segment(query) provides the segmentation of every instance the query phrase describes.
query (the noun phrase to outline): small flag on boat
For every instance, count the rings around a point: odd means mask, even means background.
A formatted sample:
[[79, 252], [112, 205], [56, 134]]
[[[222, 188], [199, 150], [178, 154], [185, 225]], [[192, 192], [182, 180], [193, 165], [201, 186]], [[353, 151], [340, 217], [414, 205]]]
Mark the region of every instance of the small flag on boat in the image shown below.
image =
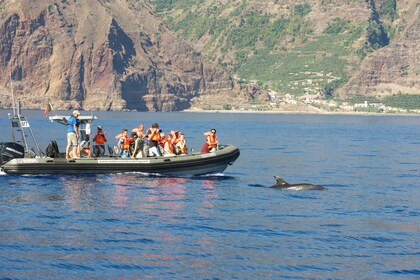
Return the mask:
[[45, 116], [48, 116], [48, 114], [52, 109], [52, 107], [49, 101], [48, 104], [46, 106], [44, 113]]

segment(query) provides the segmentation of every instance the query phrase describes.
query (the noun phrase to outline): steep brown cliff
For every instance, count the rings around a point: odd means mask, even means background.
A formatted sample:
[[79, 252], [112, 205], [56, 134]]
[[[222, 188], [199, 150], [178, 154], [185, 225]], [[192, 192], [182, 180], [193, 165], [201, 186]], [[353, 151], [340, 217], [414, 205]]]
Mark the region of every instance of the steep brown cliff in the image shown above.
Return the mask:
[[420, 34], [420, 6], [413, 1], [405, 1], [406, 6], [399, 7], [400, 13], [407, 23], [407, 27], [403, 33], [392, 41], [389, 45], [373, 53], [364, 59], [355, 75], [350, 80], [338, 93], [343, 97], [348, 97], [354, 95], [359, 95], [374, 96], [379, 98], [397, 93], [410, 94], [420, 94], [420, 54], [419, 50]]
[[[232, 95], [233, 84], [231, 80], [210, 66], [203, 63], [201, 56], [187, 43], [176, 36], [170, 31], [145, 8], [131, 9], [127, 1], [121, 0], [108, 1], [104, 0], [19, 0], [19, 1], [0, 1], [0, 94], [8, 96], [12, 86], [17, 99], [21, 99], [24, 108], [43, 108], [49, 99], [55, 108], [75, 108], [109, 110], [134, 109], [138, 110], [163, 111], [181, 110], [189, 107], [191, 99], [199, 95]], [[0, 107], [11, 107], [11, 98], [0, 98]]]

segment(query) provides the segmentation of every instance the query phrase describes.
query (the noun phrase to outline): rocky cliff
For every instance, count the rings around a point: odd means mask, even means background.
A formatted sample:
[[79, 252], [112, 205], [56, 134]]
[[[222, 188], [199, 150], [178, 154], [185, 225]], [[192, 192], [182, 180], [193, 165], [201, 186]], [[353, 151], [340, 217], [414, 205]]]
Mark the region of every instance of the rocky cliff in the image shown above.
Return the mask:
[[[346, 0], [342, 1], [324, 0], [248, 1], [236, 0], [180, 0], [176, 1], [152, 0], [0, 0], [0, 107], [11, 107], [11, 89], [25, 108], [44, 108], [49, 100], [55, 109], [77, 109], [170, 111], [191, 108], [220, 109], [226, 106], [238, 107], [251, 101], [257, 104], [278, 102], [273, 96], [314, 94], [320, 98], [327, 88], [335, 91], [333, 97], [347, 98], [356, 95], [369, 95], [380, 97], [397, 93], [420, 94], [419, 75], [419, 5], [417, 0]], [[329, 82], [336, 82], [333, 87], [329, 87]]]
[[52, 103], [53, 107], [63, 109], [73, 108], [111, 110], [133, 109], [138, 110], [163, 111], [181, 110], [189, 107], [192, 99], [197, 96], [232, 95], [233, 83], [228, 77], [208, 64], [204, 63], [200, 54], [186, 42], [179, 38], [146, 9], [138, 5], [134, 10], [126, 0], [20, 0], [16, 1], [0, 1], [0, 94], [4, 95], [0, 100], [0, 107], [11, 107], [10, 92], [12, 88], [16, 98], [21, 99], [24, 108], [44, 108], [48, 100]]
[[338, 93], [343, 97], [348, 97], [354, 95], [360, 95], [373, 96], [379, 98], [390, 95], [399, 93], [408, 94], [420, 94], [420, 54], [419, 50], [420, 34], [420, 6], [413, 1], [405, 1], [406, 6], [400, 7], [400, 12], [402, 16], [407, 22], [407, 26], [402, 34], [396, 38], [387, 46], [376, 51], [364, 59], [355, 75], [350, 80]]

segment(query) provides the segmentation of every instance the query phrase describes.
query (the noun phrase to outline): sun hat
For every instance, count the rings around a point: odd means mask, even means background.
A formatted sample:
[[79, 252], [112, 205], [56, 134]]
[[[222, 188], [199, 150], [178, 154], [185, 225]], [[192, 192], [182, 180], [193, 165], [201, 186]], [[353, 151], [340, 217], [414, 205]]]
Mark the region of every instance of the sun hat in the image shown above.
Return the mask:
[[80, 112], [78, 110], [74, 110], [73, 113], [73, 115], [78, 114], [76, 115], [80, 115]]
[[98, 128], [96, 129], [102, 130], [102, 126], [100, 125], [96, 127]]

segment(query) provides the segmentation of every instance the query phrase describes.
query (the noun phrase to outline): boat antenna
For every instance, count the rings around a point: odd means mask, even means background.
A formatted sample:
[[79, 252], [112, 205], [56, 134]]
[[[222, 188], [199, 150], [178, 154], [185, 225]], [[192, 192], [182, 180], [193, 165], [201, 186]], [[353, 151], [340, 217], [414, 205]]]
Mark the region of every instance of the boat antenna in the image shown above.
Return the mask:
[[56, 111], [52, 105], [50, 101], [48, 101], [49, 107], [50, 105], [51, 111], [53, 111], [56, 117], [57, 116], [58, 116]]
[[11, 89], [12, 101], [13, 115], [16, 115], [16, 105], [14, 95], [12, 80], [12, 74], [10, 70], [10, 83]]

